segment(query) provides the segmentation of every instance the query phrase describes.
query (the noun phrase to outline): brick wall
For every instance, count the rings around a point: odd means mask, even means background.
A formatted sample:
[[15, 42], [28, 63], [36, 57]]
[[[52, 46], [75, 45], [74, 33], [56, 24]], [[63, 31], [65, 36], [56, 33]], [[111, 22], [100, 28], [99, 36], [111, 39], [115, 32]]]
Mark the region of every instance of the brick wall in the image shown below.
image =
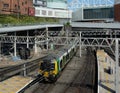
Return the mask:
[[29, 7], [33, 7], [33, 1], [31, 0], [0, 0], [0, 13], [3, 14], [17, 14], [18, 12], [22, 15], [28, 15], [28, 13]]
[[116, 4], [114, 7], [114, 19], [115, 21], [119, 21], [120, 23], [120, 4]]

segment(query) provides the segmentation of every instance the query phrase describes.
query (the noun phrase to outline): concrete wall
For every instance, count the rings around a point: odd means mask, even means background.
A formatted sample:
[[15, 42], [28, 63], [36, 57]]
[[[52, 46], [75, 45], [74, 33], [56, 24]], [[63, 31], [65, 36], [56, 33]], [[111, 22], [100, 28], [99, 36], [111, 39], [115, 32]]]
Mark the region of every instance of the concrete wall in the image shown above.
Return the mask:
[[120, 0], [115, 0], [115, 4], [120, 4]]
[[81, 8], [76, 11], [72, 13], [72, 21], [79, 21], [83, 20], [83, 15], [82, 10], [84, 9]]

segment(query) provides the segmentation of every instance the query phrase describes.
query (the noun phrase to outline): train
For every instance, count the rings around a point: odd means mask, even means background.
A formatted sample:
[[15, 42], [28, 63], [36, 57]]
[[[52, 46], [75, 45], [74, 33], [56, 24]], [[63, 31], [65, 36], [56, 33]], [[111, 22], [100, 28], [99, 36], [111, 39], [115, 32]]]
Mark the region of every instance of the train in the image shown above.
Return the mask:
[[44, 57], [42, 59], [39, 66], [39, 74], [44, 77], [44, 81], [53, 82], [55, 82], [58, 78], [60, 75], [62, 71], [68, 63], [70, 60], [75, 54], [77, 50], [77, 48], [76, 44], [72, 44], [74, 45], [70, 45], [64, 46], [56, 51], [47, 55]]

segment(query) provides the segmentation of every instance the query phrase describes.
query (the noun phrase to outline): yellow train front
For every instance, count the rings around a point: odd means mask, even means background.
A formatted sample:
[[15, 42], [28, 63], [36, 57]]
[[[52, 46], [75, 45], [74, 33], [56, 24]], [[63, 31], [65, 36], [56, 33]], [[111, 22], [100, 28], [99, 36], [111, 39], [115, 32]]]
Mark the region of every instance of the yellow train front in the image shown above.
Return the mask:
[[39, 73], [44, 77], [45, 81], [52, 81], [52, 82], [56, 80], [57, 79], [58, 69], [57, 70], [58, 65], [56, 59], [55, 60], [53, 56], [49, 54], [50, 55], [45, 56], [40, 63], [40, 68]]
[[60, 74], [60, 73], [69, 61], [73, 56], [75, 54], [76, 50], [76, 49], [75, 45], [67, 45], [69, 46], [65, 46], [60, 49], [56, 52], [49, 54], [43, 58], [41, 62], [40, 61], [40, 65], [39, 74], [42, 75], [45, 79], [45, 81], [49, 81], [52, 82], [56, 81]]

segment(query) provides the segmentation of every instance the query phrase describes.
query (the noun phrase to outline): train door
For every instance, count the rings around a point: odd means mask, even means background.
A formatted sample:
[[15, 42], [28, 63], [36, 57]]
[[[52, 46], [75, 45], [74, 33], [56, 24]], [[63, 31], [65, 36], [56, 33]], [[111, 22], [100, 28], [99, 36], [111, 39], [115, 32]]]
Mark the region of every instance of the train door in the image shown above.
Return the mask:
[[59, 66], [60, 72], [62, 70], [63, 66], [63, 60], [60, 60], [60, 64]]
[[67, 53], [66, 58], [66, 60], [65, 64], [69, 61], [70, 57], [69, 59], [69, 53]]
[[62, 65], [64, 66], [67, 60], [66, 61], [66, 56], [67, 55], [63, 56], [63, 63], [62, 61], [63, 64]]

